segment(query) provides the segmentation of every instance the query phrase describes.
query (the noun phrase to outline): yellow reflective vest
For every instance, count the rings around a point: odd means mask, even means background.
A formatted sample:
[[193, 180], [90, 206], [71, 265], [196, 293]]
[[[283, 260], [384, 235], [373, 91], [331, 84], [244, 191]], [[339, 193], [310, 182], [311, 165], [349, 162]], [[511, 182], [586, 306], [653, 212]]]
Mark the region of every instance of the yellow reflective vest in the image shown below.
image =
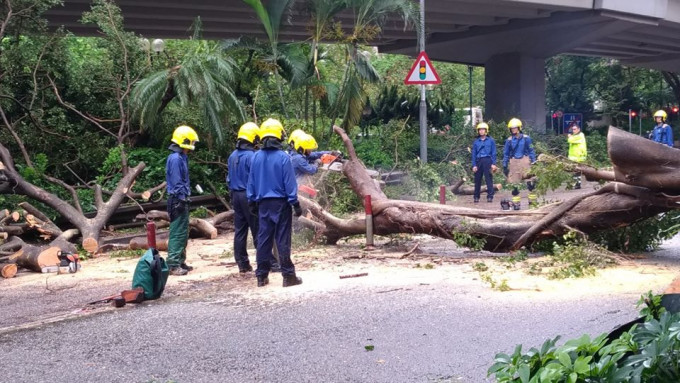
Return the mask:
[[581, 131], [580, 133], [571, 135], [568, 138], [569, 147], [568, 156], [569, 160], [580, 163], [585, 161], [587, 157], [587, 149], [586, 140], [584, 135]]

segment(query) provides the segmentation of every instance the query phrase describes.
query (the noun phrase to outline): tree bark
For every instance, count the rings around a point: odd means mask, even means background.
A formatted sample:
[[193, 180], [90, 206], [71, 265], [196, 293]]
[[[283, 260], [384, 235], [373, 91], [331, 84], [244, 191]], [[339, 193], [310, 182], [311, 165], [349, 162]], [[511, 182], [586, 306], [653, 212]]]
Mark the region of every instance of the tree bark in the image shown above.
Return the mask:
[[21, 194], [42, 202], [51, 207], [80, 230], [85, 244], [87, 240], [88, 251], [96, 252], [98, 245], [100, 231], [125, 197], [133, 182], [146, 166], [143, 162], [131, 169], [127, 173], [119, 182], [108, 202], [99, 201], [98, 211], [96, 216], [92, 218], [87, 218], [73, 206], [51, 193], [26, 181], [15, 169], [8, 149], [0, 143], [0, 159], [4, 163], [5, 169], [4, 173], [16, 185], [14, 189], [17, 194]]
[[[335, 132], [341, 136], [349, 155], [349, 160], [343, 165], [343, 172], [348, 178], [353, 189], [360, 197], [371, 194], [374, 233], [380, 235], [399, 233], [427, 234], [453, 240], [456, 233], [484, 239], [484, 249], [496, 252], [506, 252], [542, 239], [553, 238], [574, 229], [587, 233], [621, 227], [677, 207], [680, 197], [676, 195], [676, 187], [680, 185], [680, 158], [678, 150], [663, 146], [611, 127], [608, 139], [610, 156], [614, 165], [616, 180], [631, 181], [630, 185], [619, 182], [610, 183], [593, 193], [562, 202], [531, 210], [511, 211], [485, 210], [444, 205], [387, 199], [365, 172], [363, 166], [357, 158], [350, 140], [341, 128], [335, 127]], [[306, 224], [326, 236], [328, 243], [334, 244], [343, 237], [365, 233], [365, 218], [340, 219], [325, 211], [313, 201], [300, 197], [301, 204], [310, 214], [314, 221]], [[634, 148], [647, 148], [631, 160], [631, 152], [635, 152]], [[659, 168], [658, 163], [670, 164]], [[613, 173], [604, 172], [608, 177]]]
[[[198, 231], [201, 236], [205, 238], [212, 239], [217, 238], [217, 230], [210, 221], [210, 219], [189, 218], [189, 223], [190, 227]], [[137, 215], [137, 219], [163, 220], [168, 222], [170, 221], [168, 213], [163, 211], [153, 210], [143, 214]], [[221, 217], [226, 217], [229, 215], [225, 215]]]

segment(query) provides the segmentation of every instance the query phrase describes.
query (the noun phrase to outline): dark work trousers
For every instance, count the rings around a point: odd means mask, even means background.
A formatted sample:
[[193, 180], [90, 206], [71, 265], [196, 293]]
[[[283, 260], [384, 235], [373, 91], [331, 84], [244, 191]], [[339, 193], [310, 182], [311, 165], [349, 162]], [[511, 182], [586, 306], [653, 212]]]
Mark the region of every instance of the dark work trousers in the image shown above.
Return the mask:
[[493, 178], [491, 170], [492, 160], [491, 162], [491, 157], [483, 157], [476, 160], [478, 170], [474, 175], [474, 199], [479, 201], [481, 186], [482, 176], [484, 176], [486, 182], [487, 190], [487, 198], [493, 198], [494, 194]]
[[240, 270], [248, 269], [250, 263], [247, 251], [247, 240], [249, 228], [253, 238], [253, 243], [257, 249], [258, 221], [258, 217], [250, 212], [246, 195], [246, 191], [241, 191], [231, 190], [231, 196], [234, 212], [234, 258]]
[[189, 221], [189, 204], [188, 200], [182, 200], [170, 194], [167, 201], [167, 211], [171, 222], [169, 230], [167, 264], [169, 268], [179, 267], [186, 259], [186, 248], [188, 239]]
[[279, 254], [279, 259], [282, 275], [295, 275], [295, 268], [291, 259], [292, 209], [286, 198], [270, 198], [259, 201], [259, 224], [257, 253], [256, 257], [257, 263], [256, 276], [261, 277], [267, 276], [270, 271], [273, 257], [272, 248], [275, 241]]

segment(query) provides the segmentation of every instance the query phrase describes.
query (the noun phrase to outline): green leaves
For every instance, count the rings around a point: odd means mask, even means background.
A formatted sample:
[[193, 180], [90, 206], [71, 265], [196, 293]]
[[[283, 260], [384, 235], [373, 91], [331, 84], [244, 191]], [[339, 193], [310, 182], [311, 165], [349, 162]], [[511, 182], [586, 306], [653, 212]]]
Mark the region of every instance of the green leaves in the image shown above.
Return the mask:
[[522, 345], [517, 345], [512, 355], [500, 353], [495, 356], [494, 363], [488, 370], [488, 375], [494, 375], [498, 382], [571, 382], [575, 383], [588, 382], [680, 382], [680, 369], [677, 364], [680, 359], [680, 314], [662, 313], [659, 320], [651, 319], [639, 326], [633, 328], [608, 344], [607, 334], [603, 334], [593, 339], [586, 335], [568, 341], [557, 349], [555, 345], [559, 338], [546, 340], [540, 350], [533, 348], [526, 353], [522, 353]]

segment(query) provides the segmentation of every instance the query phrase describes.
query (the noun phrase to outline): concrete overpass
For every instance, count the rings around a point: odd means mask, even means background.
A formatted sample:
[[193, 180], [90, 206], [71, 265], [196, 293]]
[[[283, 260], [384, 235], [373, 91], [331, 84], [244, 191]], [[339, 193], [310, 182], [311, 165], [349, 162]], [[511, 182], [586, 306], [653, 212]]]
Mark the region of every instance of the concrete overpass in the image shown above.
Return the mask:
[[[486, 67], [486, 116], [501, 120], [509, 115], [517, 115], [528, 122], [540, 126], [545, 123], [544, 78], [544, 59], [559, 54], [566, 54], [614, 58], [624, 64], [669, 71], [680, 71], [680, 0], [426, 0], [426, 44], [428, 55], [435, 60], [463, 63]], [[202, 17], [205, 39], [233, 38], [243, 35], [264, 37], [253, 11], [240, 0], [117, 0], [124, 14], [126, 27], [149, 38], [186, 38], [193, 19], [198, 15]], [[401, 20], [392, 17], [385, 27], [380, 40], [376, 42], [382, 52], [401, 53], [413, 55], [417, 53], [415, 32], [403, 29]], [[94, 28], [77, 23], [80, 15], [89, 8], [90, 0], [65, 0], [65, 5], [50, 11], [47, 17], [53, 25], [63, 25], [76, 34], [95, 34]], [[295, 10], [290, 24], [285, 25], [280, 36], [284, 41], [302, 41], [308, 38], [307, 19], [301, 7]], [[345, 26], [351, 23], [351, 14], [338, 17]]]

